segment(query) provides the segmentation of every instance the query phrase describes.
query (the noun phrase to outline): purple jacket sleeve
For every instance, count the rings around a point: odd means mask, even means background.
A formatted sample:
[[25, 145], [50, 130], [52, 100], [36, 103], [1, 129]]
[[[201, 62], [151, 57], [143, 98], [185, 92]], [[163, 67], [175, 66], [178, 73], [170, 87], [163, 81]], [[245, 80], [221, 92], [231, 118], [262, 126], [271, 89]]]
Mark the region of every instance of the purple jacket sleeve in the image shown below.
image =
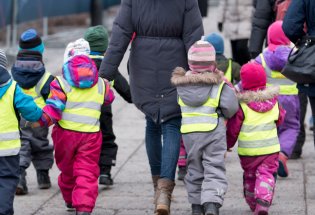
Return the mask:
[[242, 126], [244, 119], [244, 114], [241, 108], [239, 108], [238, 112], [231, 118], [228, 120], [227, 125], [227, 148], [229, 149], [234, 147], [235, 143], [236, 143]]

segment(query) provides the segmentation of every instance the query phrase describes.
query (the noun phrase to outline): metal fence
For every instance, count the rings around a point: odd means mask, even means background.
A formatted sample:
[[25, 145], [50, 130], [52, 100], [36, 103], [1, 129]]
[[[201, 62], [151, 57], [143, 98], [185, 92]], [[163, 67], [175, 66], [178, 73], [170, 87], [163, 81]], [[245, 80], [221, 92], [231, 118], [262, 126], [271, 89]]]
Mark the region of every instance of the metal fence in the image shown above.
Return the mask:
[[[90, 4], [91, 0], [0, 0], [0, 28], [4, 27], [12, 23], [12, 18], [14, 18], [17, 24], [24, 22], [40, 19], [44, 17], [50, 17], [66, 15], [87, 12], [90, 10]], [[104, 9], [114, 5], [120, 4], [121, 0], [103, 0], [103, 5]]]

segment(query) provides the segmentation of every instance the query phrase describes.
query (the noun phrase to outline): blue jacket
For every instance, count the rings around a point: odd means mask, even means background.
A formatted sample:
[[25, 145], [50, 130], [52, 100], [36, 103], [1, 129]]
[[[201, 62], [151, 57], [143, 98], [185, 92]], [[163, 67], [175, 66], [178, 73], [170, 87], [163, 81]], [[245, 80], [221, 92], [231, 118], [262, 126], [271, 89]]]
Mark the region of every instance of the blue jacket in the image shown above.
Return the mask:
[[[311, 36], [315, 36], [315, 0], [292, 0], [291, 4], [285, 16], [283, 24], [283, 28], [284, 32], [289, 39], [294, 43], [305, 35], [305, 33], [303, 30], [305, 21], [307, 26], [307, 34]], [[298, 84], [298, 87], [301, 92], [307, 94], [308, 96], [315, 97], [315, 84], [304, 85], [302, 84]]]
[[[35, 104], [32, 97], [27, 95], [22, 92], [21, 88], [17, 85], [16, 84], [16, 88], [14, 98], [14, 107], [22, 116], [24, 118], [28, 121], [32, 121], [33, 122], [39, 120], [42, 114], [42, 110]], [[0, 99], [1, 99], [11, 85], [12, 84], [12, 80], [5, 84], [1, 87], [0, 88]]]

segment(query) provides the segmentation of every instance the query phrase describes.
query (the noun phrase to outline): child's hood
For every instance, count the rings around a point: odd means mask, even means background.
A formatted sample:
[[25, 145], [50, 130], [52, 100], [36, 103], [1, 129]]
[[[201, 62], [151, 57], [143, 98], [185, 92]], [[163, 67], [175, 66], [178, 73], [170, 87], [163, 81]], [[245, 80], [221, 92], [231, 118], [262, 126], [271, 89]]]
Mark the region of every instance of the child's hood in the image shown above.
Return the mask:
[[42, 57], [40, 53], [35, 51], [30, 51], [20, 50], [17, 56], [17, 59], [15, 63], [12, 68], [11, 72], [14, 80], [23, 88], [28, 89], [34, 87], [45, 73], [45, 69], [44, 65], [42, 61]]
[[95, 64], [92, 59], [85, 55], [77, 55], [72, 58], [63, 65], [62, 72], [63, 76], [72, 87], [81, 88], [90, 88], [94, 86], [97, 83], [98, 79], [98, 71]]
[[11, 77], [7, 70], [5, 68], [1, 67], [0, 68], [0, 99], [1, 99], [8, 89], [12, 82]]
[[[291, 51], [291, 48], [287, 46], [279, 46], [273, 51], [272, 51], [267, 48], [264, 50], [263, 55], [267, 65], [268, 65], [271, 70], [280, 71], [283, 69], [287, 61], [289, 55]], [[259, 55], [256, 59], [257, 62], [261, 64], [262, 64], [262, 61]]]
[[203, 73], [193, 74], [185, 71], [183, 68], [177, 67], [174, 71], [172, 75], [171, 81], [177, 88], [178, 94], [185, 104], [189, 106], [196, 107], [203, 105], [208, 99], [211, 93], [213, 86], [219, 84], [223, 81], [223, 77], [221, 73], [207, 73], [209, 72]]
[[272, 87], [268, 87], [263, 90], [255, 91], [244, 91], [240, 93], [237, 94], [240, 103], [245, 103], [249, 106], [248, 107], [257, 112], [262, 113], [270, 111], [276, 104], [277, 100], [277, 96], [279, 95], [279, 87], [277, 86], [270, 86]]

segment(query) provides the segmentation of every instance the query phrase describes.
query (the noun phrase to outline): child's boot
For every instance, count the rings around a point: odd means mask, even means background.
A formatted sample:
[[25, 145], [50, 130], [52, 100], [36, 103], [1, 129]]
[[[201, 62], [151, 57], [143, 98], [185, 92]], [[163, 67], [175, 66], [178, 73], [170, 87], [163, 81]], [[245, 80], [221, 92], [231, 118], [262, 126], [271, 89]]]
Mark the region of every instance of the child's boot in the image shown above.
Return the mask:
[[217, 203], [207, 202], [203, 204], [204, 208], [205, 215], [219, 215], [219, 211], [220, 205]]
[[16, 195], [24, 195], [28, 193], [28, 190], [26, 178], [26, 172], [25, 168], [21, 167], [20, 170], [20, 175], [19, 182], [16, 189]]
[[194, 204], [192, 204], [192, 215], [203, 215], [204, 214], [204, 210], [202, 205]]
[[279, 155], [279, 160], [278, 175], [281, 177], [287, 177], [289, 173], [288, 171], [287, 164], [288, 157], [282, 152], [280, 152]]
[[99, 184], [101, 185], [105, 185], [110, 186], [114, 184], [112, 183], [114, 183], [110, 173], [111, 171], [111, 166], [109, 165], [101, 169], [101, 172], [99, 178]]
[[258, 199], [257, 202], [255, 210], [254, 215], [268, 215], [268, 212], [270, 204], [267, 202], [263, 200]]
[[65, 203], [67, 209], [66, 210], [70, 212], [75, 211], [75, 209], [72, 205], [72, 203]]
[[171, 198], [173, 190], [174, 190], [175, 184], [172, 180], [164, 178], [160, 178], [158, 181], [157, 193], [156, 196], [156, 213], [159, 215], [168, 215], [170, 214], [170, 210]]
[[49, 175], [49, 170], [36, 170], [37, 174], [37, 180], [39, 189], [47, 189], [51, 187], [51, 183]]
[[178, 178], [176, 179], [180, 180], [184, 180], [184, 178], [187, 172], [187, 170], [185, 166], [180, 166], [178, 170]]

